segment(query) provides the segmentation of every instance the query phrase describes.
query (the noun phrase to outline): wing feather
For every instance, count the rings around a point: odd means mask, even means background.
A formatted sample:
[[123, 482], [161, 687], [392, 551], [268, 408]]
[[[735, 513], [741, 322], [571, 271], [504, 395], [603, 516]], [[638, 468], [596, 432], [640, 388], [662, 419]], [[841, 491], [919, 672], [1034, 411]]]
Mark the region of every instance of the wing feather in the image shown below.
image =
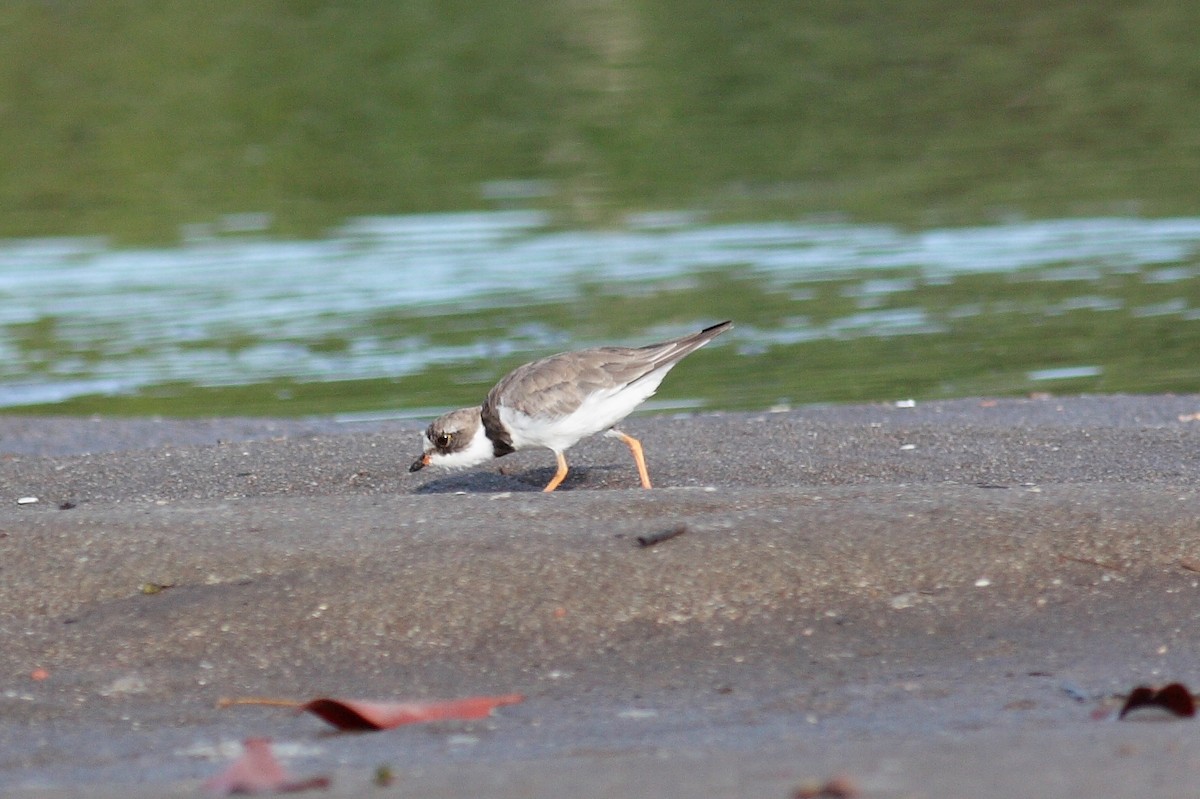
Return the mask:
[[609, 392], [615, 393], [654, 373], [660, 378], [681, 359], [729, 328], [732, 323], [726, 322], [695, 333], [665, 342], [634, 348], [609, 346], [554, 355], [519, 367], [504, 378], [490, 391], [483, 405], [484, 420], [498, 413], [499, 406], [503, 406], [532, 417], [562, 417], [577, 411], [589, 396]]

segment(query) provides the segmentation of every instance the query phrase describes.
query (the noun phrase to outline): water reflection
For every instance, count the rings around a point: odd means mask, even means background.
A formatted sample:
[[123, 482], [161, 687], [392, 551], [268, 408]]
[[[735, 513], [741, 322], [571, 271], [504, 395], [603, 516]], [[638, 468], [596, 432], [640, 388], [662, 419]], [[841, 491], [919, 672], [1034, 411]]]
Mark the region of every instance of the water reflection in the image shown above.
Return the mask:
[[[914, 336], [954, 338], [965, 353], [973, 336], [1000, 335], [1006, 316], [1108, 315], [1116, 326], [1165, 317], [1182, 324], [1197, 321], [1199, 219], [1079, 219], [909, 232], [878, 225], [779, 223], [694, 226], [688, 214], [634, 218], [623, 230], [557, 231], [540, 212], [513, 212], [357, 218], [317, 241], [274, 241], [194, 229], [179, 247], [160, 249], [118, 249], [97, 238], [0, 241], [0, 407], [61, 402], [83, 396], [185, 395], [190, 388], [394, 380], [431, 374], [444, 383], [471, 385], [494, 377], [496, 363], [612, 338], [630, 343], [675, 334], [732, 314], [740, 324], [727, 345], [749, 358], [817, 342]], [[1102, 376], [1100, 366], [1029, 362], [1036, 338], [990, 369], [1039, 380]], [[752, 405], [749, 388], [743, 397], [691, 387], [716, 405]], [[847, 353], [846, 370], [870, 371], [872, 352]], [[1084, 338], [1103, 339], [1101, 321], [1090, 318]], [[394, 389], [382, 405], [412, 405], [402, 391]]]

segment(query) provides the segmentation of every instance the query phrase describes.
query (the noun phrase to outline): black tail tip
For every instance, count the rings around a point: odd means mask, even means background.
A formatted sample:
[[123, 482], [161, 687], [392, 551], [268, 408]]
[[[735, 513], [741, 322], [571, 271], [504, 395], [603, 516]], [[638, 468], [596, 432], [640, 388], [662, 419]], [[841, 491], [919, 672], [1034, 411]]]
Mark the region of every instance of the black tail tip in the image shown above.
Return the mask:
[[727, 330], [733, 327], [733, 320], [727, 320], [708, 327], [702, 330], [700, 334], [708, 334], [710, 333], [714, 335], [725, 332]]

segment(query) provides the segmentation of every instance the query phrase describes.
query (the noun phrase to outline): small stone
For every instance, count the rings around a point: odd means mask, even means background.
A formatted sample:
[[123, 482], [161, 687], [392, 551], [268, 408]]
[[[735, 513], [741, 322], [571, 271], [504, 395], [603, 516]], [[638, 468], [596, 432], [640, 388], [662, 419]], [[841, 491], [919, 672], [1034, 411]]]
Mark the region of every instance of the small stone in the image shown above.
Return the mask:
[[149, 689], [141, 677], [135, 674], [129, 674], [115, 680], [107, 686], [99, 690], [100, 695], [106, 697], [116, 697], [144, 693]]

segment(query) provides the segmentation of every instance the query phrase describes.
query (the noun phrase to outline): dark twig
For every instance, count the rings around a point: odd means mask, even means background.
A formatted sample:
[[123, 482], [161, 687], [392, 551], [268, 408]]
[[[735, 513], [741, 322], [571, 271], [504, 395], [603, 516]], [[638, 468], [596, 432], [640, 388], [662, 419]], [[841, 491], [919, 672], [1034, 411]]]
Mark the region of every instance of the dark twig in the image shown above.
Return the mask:
[[636, 541], [642, 547], [649, 547], [658, 544], [685, 533], [687, 529], [685, 525], [681, 523], [672, 528], [647, 535], [637, 536]]

